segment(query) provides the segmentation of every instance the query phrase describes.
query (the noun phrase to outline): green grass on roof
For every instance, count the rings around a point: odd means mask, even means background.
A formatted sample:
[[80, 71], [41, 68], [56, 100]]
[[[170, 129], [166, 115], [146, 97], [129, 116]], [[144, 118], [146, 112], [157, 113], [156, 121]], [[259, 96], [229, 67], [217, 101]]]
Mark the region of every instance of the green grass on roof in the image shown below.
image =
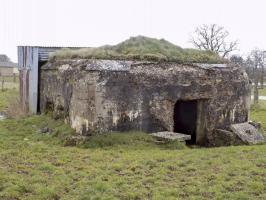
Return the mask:
[[184, 49], [169, 42], [163, 39], [157, 40], [159, 39], [150, 38], [142, 36], [138, 36], [136, 37], [132, 37], [125, 41], [113, 46], [107, 45], [101, 47], [93, 48], [70, 49], [66, 48], [60, 50], [54, 53], [49, 57], [52, 59], [65, 59], [69, 58], [73, 59], [77, 58], [92, 59], [90, 58], [99, 59], [111, 59], [134, 60], [161, 61], [171, 61], [183, 63], [189, 63], [193, 62], [202, 63], [223, 63], [224, 61], [221, 57], [213, 52], [193, 49]]

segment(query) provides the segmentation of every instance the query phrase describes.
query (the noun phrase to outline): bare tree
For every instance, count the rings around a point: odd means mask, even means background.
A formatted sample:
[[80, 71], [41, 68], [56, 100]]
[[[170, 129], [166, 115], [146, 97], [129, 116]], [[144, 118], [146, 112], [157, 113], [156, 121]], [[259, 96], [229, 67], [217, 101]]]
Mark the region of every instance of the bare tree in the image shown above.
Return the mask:
[[237, 65], [242, 66], [244, 65], [244, 59], [239, 55], [233, 55], [230, 57], [230, 61], [235, 64], [239, 64]]
[[263, 51], [261, 51], [257, 49], [256, 49], [252, 51], [250, 56], [253, 61], [254, 65], [253, 72], [254, 91], [254, 104], [258, 104], [259, 96], [259, 90], [258, 85], [261, 73], [260, 74], [260, 69], [263, 65]]
[[193, 43], [196, 48], [200, 49], [209, 50], [216, 53], [221, 55], [222, 57], [226, 57], [229, 53], [237, 49], [238, 41], [234, 41], [228, 42], [227, 39], [228, 35], [229, 37], [229, 32], [224, 29], [224, 27], [216, 25], [217, 24], [211, 24], [209, 25], [203, 25], [196, 28], [194, 33], [191, 37], [191, 43]]
[[246, 66], [246, 71], [248, 75], [251, 80], [254, 80], [254, 62], [252, 58], [251, 59], [251, 55], [248, 55], [248, 56], [245, 61], [244, 64], [245, 68]]
[[264, 74], [264, 70], [265, 66], [266, 62], [265, 64], [266, 58], [266, 51], [263, 51], [262, 54], [261, 70], [260, 77], [260, 82], [261, 88], [264, 88], [264, 77], [265, 79]]

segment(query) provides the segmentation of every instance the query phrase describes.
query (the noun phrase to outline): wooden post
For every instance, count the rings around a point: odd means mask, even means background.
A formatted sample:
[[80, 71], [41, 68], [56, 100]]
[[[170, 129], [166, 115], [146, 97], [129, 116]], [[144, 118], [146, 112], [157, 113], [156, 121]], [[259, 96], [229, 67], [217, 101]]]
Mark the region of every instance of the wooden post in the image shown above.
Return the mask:
[[5, 81], [3, 77], [2, 82], [2, 88], [1, 86], [2, 90], [3, 92], [4, 90], [4, 83]]
[[16, 75], [17, 74], [13, 73], [13, 82], [16, 83]]
[[254, 104], [258, 104], [259, 100], [259, 96], [258, 85], [259, 78], [258, 65], [258, 59], [259, 58], [255, 57], [255, 61], [254, 72]]

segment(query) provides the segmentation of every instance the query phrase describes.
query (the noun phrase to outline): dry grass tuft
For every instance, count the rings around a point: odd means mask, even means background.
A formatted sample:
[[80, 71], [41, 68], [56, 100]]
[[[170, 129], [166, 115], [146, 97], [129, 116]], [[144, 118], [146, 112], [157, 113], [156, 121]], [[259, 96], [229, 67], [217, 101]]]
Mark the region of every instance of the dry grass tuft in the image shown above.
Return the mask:
[[8, 118], [16, 119], [29, 116], [29, 113], [26, 111], [24, 111], [21, 105], [19, 97], [9, 97], [8, 99], [8, 103], [9, 102], [5, 111], [6, 114]]

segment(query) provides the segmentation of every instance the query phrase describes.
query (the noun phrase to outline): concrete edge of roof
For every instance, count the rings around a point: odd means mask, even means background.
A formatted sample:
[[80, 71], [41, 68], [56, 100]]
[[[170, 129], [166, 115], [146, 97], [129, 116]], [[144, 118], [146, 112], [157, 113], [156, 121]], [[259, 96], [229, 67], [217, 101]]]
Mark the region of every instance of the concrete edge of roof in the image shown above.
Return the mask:
[[145, 61], [120, 60], [116, 60], [98, 59], [65, 59], [61, 60], [57, 60], [53, 61], [47, 65], [45, 66], [44, 64], [43, 69], [46, 70], [50, 69], [54, 69], [57, 67], [52, 67], [53, 63], [57, 63], [56, 65], [58, 66], [63, 65], [61, 66], [68, 64], [76, 66], [80, 65], [84, 65], [86, 67], [83, 69], [90, 71], [130, 71], [130, 68], [133, 67], [141, 65], [145, 65], [160, 64], [160, 63], [165, 64], [176, 64], [180, 66], [187, 66], [199, 68], [207, 70], [229, 70], [237, 67], [238, 66], [229, 63], [221, 64], [194, 63], [189, 63], [167, 62]]

